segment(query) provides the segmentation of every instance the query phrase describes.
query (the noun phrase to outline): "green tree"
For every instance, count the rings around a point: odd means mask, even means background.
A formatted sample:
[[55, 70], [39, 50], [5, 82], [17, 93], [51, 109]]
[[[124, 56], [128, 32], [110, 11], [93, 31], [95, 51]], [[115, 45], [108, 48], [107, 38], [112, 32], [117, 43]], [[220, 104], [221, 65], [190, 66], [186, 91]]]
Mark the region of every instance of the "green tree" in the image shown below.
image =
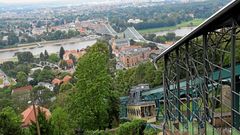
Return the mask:
[[8, 45], [13, 45], [19, 42], [19, 40], [16, 34], [14, 33], [10, 33], [8, 36]]
[[42, 106], [49, 107], [51, 102], [51, 98], [53, 97], [53, 92], [52, 92], [47, 88], [43, 86], [37, 86], [33, 88], [31, 95], [33, 97], [34, 101], [38, 103], [38, 104]]
[[90, 48], [86, 54], [79, 60], [78, 65], [76, 72], [77, 81], [76, 86], [77, 92], [73, 96], [68, 109], [73, 120], [75, 120], [76, 128], [80, 128], [93, 130], [98, 129], [104, 129], [108, 126], [109, 120], [108, 116], [109, 116], [108, 110], [109, 110], [108, 98], [110, 93], [111, 87], [111, 79], [110, 75], [108, 71], [108, 57], [109, 53], [108, 52], [108, 48], [106, 44], [98, 42]]
[[17, 86], [19, 87], [28, 85], [28, 76], [23, 72], [18, 72], [16, 77], [17, 81]]
[[62, 84], [60, 87], [60, 92], [71, 90], [73, 87], [74, 86], [70, 83], [66, 83], [68, 84]]
[[17, 56], [19, 63], [26, 63], [24, 62], [29, 63], [33, 62], [34, 58], [33, 54], [30, 52], [19, 52], [18, 51]]
[[45, 57], [43, 53], [41, 51], [40, 55], [40, 59], [41, 61], [45, 61]]
[[61, 47], [59, 52], [59, 56], [62, 60], [63, 58], [63, 54], [64, 56], [65, 51], [63, 47]]
[[67, 62], [63, 60], [61, 60], [59, 64], [59, 68], [60, 67], [63, 69], [67, 67]]
[[55, 63], [59, 62], [60, 59], [57, 54], [51, 54], [48, 59], [49, 61], [50, 62]]
[[49, 58], [49, 55], [46, 49], [44, 52], [45, 61], [46, 60]]
[[0, 113], [0, 134], [3, 135], [20, 135], [22, 134], [21, 125], [21, 117], [17, 115], [15, 111], [10, 107], [9, 107], [2, 109], [2, 111]]
[[38, 82], [42, 82], [40, 81], [45, 82], [51, 82], [54, 78], [54, 72], [52, 70], [44, 69], [39, 73], [38, 74], [37, 78], [34, 79], [37, 79]]
[[77, 60], [75, 56], [71, 54], [69, 55], [69, 59], [72, 59], [74, 64], [78, 63], [77, 62]]
[[53, 134], [56, 135], [65, 135], [70, 134], [71, 130], [70, 129], [70, 124], [68, 115], [65, 110], [64, 111], [61, 107], [57, 107], [57, 108], [53, 110], [52, 115], [50, 120], [51, 124], [53, 127]]
[[[40, 111], [40, 108], [38, 108], [38, 112], [37, 119], [39, 123], [40, 129], [40, 131], [41, 135], [53, 135], [53, 129], [51, 124], [49, 120], [47, 120], [44, 112]], [[33, 123], [29, 126], [29, 130], [31, 134], [32, 135], [37, 135], [37, 128], [36, 124], [37, 126], [36, 122], [31, 122]]]

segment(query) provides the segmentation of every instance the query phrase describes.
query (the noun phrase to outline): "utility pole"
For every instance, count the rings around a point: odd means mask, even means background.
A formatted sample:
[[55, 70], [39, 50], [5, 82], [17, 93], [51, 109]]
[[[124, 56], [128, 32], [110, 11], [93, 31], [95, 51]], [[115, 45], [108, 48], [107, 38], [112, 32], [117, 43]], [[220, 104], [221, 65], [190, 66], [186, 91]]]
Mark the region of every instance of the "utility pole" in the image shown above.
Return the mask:
[[40, 135], [41, 135], [40, 130], [38, 119], [36, 113], [36, 108], [34, 103], [33, 101], [33, 105], [34, 115], [36, 120], [37, 134]]
[[[37, 135], [41, 135], [40, 130], [40, 128], [37, 116], [36, 111], [35, 102], [34, 104], [34, 99], [33, 97], [32, 102], [33, 108], [35, 120], [36, 120], [37, 134]], [[33, 92], [31, 96], [33, 96], [34, 98], [34, 96]]]

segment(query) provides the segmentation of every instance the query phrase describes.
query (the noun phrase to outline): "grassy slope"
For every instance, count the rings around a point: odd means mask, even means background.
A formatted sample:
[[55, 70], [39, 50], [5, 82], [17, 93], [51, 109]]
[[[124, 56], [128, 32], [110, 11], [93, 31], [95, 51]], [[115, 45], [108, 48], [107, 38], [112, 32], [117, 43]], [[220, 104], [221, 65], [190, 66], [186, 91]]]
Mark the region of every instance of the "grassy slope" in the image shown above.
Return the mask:
[[201, 24], [204, 20], [205, 19], [195, 19], [190, 21], [184, 22], [182, 22], [182, 23], [175, 26], [166, 27], [154, 28], [148, 29], [138, 30], [138, 32], [142, 33], [140, 34], [153, 33], [163, 31], [173, 30], [177, 29], [181, 27], [186, 27], [191, 26], [190, 24], [192, 23], [192, 26], [197, 26]]

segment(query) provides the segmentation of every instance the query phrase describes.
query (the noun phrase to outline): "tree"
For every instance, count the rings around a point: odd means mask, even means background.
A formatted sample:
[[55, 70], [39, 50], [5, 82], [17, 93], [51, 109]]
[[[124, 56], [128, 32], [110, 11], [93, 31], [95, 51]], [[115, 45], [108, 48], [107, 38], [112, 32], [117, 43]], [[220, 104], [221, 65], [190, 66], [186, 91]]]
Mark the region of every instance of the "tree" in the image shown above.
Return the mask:
[[55, 63], [59, 62], [60, 59], [57, 54], [51, 54], [48, 59], [49, 61], [50, 62]]
[[17, 79], [17, 86], [20, 87], [28, 85], [28, 76], [23, 72], [18, 72], [16, 77]]
[[19, 63], [26, 63], [24, 62], [29, 63], [33, 62], [34, 57], [32, 53], [30, 52], [19, 52], [18, 51], [17, 56]]
[[75, 56], [71, 54], [69, 55], [69, 59], [73, 59], [72, 60], [75, 65], [77, 62], [77, 60]]
[[67, 67], [68, 66], [66, 61], [62, 60], [61, 60], [59, 64], [59, 68], [60, 67], [63, 69]]
[[65, 51], [63, 47], [60, 48], [59, 56], [62, 60], [63, 58], [63, 54], [64, 56]]
[[106, 44], [99, 42], [89, 48], [88, 52], [79, 60], [78, 65], [76, 72], [77, 81], [76, 86], [77, 92], [72, 95], [69, 105], [68, 111], [73, 120], [75, 120], [76, 128], [80, 128], [92, 130], [99, 129], [105, 129], [109, 124], [109, 115], [108, 111], [109, 109], [108, 98], [110, 93], [111, 87], [111, 79], [110, 75], [108, 71], [108, 59], [109, 57], [108, 48]]
[[45, 57], [43, 53], [41, 51], [40, 55], [40, 59], [41, 61], [45, 61]]
[[51, 102], [51, 98], [53, 97], [53, 92], [52, 92], [47, 88], [43, 86], [35, 86], [32, 91], [32, 93], [31, 93], [34, 100], [34, 102], [35, 102], [39, 105], [43, 106], [47, 106], [47, 107], [49, 106]]
[[[39, 107], [37, 111], [38, 111], [37, 119], [39, 123], [40, 129], [40, 131], [41, 135], [53, 135], [53, 131], [52, 126], [49, 120], [46, 119], [45, 114], [44, 112], [40, 111], [40, 109]], [[36, 122], [32, 122], [32, 123], [29, 127], [29, 128], [31, 135], [37, 135], [37, 126]]]
[[70, 90], [74, 87], [73, 86], [71, 83], [66, 83], [68, 84], [63, 84], [60, 86], [60, 90], [61, 92]]
[[176, 35], [175, 33], [167, 33], [166, 35], [166, 39], [169, 41], [173, 41], [175, 39]]
[[45, 59], [46, 61], [49, 57], [49, 55], [46, 49], [44, 53]]
[[53, 134], [56, 135], [63, 135], [70, 134], [70, 124], [69, 120], [68, 115], [65, 110], [64, 111], [61, 107], [57, 107], [57, 108], [53, 110], [52, 115], [50, 120], [51, 124], [53, 127]]
[[8, 36], [8, 45], [13, 45], [19, 42], [19, 40], [16, 34], [14, 33], [10, 33]]
[[10, 107], [9, 107], [2, 109], [2, 111], [0, 113], [0, 134], [3, 135], [20, 135], [22, 134], [21, 125], [21, 117], [17, 115], [15, 111]]
[[38, 82], [51, 82], [53, 80], [54, 76], [54, 72], [52, 70], [44, 69], [39, 73], [38, 74], [37, 78], [34, 79], [37, 79]]

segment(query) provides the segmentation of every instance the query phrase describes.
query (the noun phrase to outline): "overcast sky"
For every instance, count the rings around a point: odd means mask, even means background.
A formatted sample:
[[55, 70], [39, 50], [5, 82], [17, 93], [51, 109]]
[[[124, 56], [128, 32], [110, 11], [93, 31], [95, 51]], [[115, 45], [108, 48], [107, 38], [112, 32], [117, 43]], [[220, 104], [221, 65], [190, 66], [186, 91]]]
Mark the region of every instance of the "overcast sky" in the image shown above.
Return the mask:
[[108, 1], [106, 0], [0, 0], [0, 3], [13, 4], [20, 3], [18, 4], [23, 3], [21, 4], [30, 3], [44, 3], [48, 2], [46, 3], [53, 2], [67, 2], [71, 3], [74, 2], [78, 3], [83, 2], [95, 2]]

